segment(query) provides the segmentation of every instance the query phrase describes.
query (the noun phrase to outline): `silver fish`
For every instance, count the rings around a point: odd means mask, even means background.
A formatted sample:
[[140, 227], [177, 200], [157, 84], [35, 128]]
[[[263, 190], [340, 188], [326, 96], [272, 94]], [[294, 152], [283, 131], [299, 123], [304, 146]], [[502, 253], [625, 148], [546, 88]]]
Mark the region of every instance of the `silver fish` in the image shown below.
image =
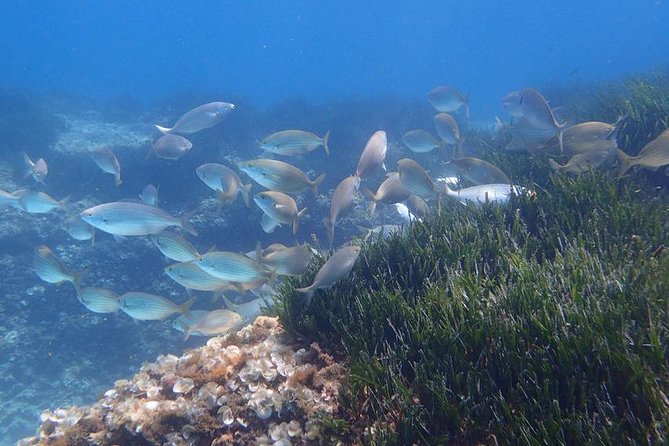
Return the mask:
[[31, 158], [25, 153], [23, 154], [26, 171], [25, 177], [31, 176], [36, 182], [44, 184], [44, 181], [48, 173], [48, 168], [47, 164], [43, 158], [39, 158], [36, 162], [33, 162]]
[[523, 114], [521, 104], [521, 90], [517, 90], [509, 93], [502, 98], [502, 102], [508, 114], [513, 117], [518, 118], [522, 118]]
[[214, 336], [227, 333], [243, 324], [246, 320], [240, 315], [232, 311], [225, 309], [215, 310], [209, 312], [199, 319], [185, 330], [185, 339], [187, 339], [193, 334], [197, 334], [205, 336]]
[[247, 302], [239, 304], [234, 303], [224, 296], [223, 299], [227, 309], [235, 312], [244, 318], [244, 323], [249, 323], [254, 321], [265, 309], [271, 307], [274, 303], [276, 294], [274, 293], [267, 297], [261, 296], [260, 297]]
[[438, 135], [445, 143], [449, 144], [456, 145], [456, 155], [461, 156], [460, 154], [462, 139], [459, 127], [456, 120], [448, 113], [439, 113], [434, 118], [435, 127]]
[[418, 129], [409, 131], [402, 136], [402, 141], [409, 149], [415, 153], [427, 153], [439, 148], [443, 147], [443, 143], [438, 140], [429, 132], [424, 130]]
[[81, 280], [88, 270], [84, 270], [72, 273], [67, 270], [49, 247], [42, 245], [35, 250], [33, 265], [34, 270], [39, 277], [46, 282], [55, 284], [59, 284], [67, 281], [73, 284], [75, 289], [79, 289]]
[[77, 296], [78, 300], [87, 308], [91, 311], [97, 313], [112, 313], [118, 311], [120, 307], [119, 295], [112, 291], [102, 288], [88, 287], [80, 290]]
[[[187, 314], [182, 314], [173, 320], [172, 325], [173, 328], [181, 332], [185, 332], [188, 328], [209, 312], [208, 310], [192, 310]], [[198, 333], [191, 333], [191, 336], [202, 336]]]
[[43, 192], [33, 191], [25, 189], [16, 191], [12, 194], [17, 198], [18, 207], [23, 210], [29, 213], [37, 214], [50, 212], [51, 210], [64, 207], [66, 205], [68, 198], [59, 201], [55, 199]]
[[93, 149], [90, 153], [92, 158], [98, 166], [103, 172], [113, 174], [115, 177], [115, 185], [118, 187], [121, 183], [121, 168], [117, 158], [109, 148], [105, 147], [100, 147]]
[[619, 176], [623, 176], [631, 167], [638, 166], [646, 169], [655, 170], [663, 166], [669, 165], [669, 129], [664, 131], [656, 138], [644, 146], [640, 151], [637, 156], [630, 156], [619, 150], [617, 151], [619, 160], [622, 165], [619, 172]]
[[188, 216], [178, 218], [157, 207], [141, 203], [127, 202], [112, 202], [92, 207], [81, 212], [80, 217], [90, 225], [105, 232], [115, 235], [127, 236], [156, 234], [171, 226], [177, 226], [196, 236], [197, 232], [188, 221]]
[[469, 98], [454, 88], [449, 86], [438, 86], [430, 91], [428, 94], [428, 99], [431, 105], [439, 112], [454, 112], [464, 106], [465, 108], [467, 120], [470, 116], [469, 111]]
[[192, 143], [187, 139], [179, 135], [171, 134], [165, 134], [153, 143], [152, 150], [149, 154], [154, 153], [160, 158], [174, 160], [176, 160], [180, 158], [190, 151], [192, 147]]
[[371, 201], [369, 208], [370, 217], [374, 216], [376, 207], [378, 202], [388, 205], [398, 203], [407, 200], [411, 194], [403, 185], [399, 177], [398, 173], [394, 172], [389, 174], [385, 181], [379, 186], [376, 193], [372, 193], [369, 189], [365, 188], [363, 192], [367, 199]]
[[306, 294], [306, 306], [308, 307], [311, 301], [313, 294], [316, 289], [328, 288], [341, 279], [349, 275], [361, 251], [361, 247], [356, 245], [348, 245], [337, 250], [325, 263], [318, 271], [311, 285], [303, 288], [296, 288], [295, 291]]
[[65, 229], [71, 237], [79, 241], [92, 240], [94, 243], [95, 229], [84, 221], [78, 216], [75, 215], [65, 220], [64, 225]]
[[399, 177], [403, 186], [412, 194], [414, 194], [424, 198], [430, 198], [437, 192], [434, 184], [425, 170], [415, 161], [408, 158], [398, 160], [398, 165]]
[[179, 262], [187, 262], [196, 260], [198, 258], [199, 254], [196, 248], [187, 240], [179, 234], [168, 230], [164, 230], [158, 234], [151, 235], [151, 239], [155, 246], [160, 250], [163, 255], [172, 260]]
[[560, 165], [552, 159], [548, 159], [550, 167], [554, 170], [565, 173], [579, 174], [590, 170], [594, 170], [612, 163], [612, 162], [616, 160], [616, 150], [602, 150], [600, 151], [591, 151], [582, 153], [578, 153], [571, 158], [568, 162], [563, 165]]
[[[609, 150], [615, 151], [617, 148], [617, 126], [619, 122], [612, 124], [594, 121], [582, 123], [565, 128], [563, 132], [563, 150], [566, 155], [574, 155], [579, 153], [594, 152]], [[540, 149], [550, 151], [559, 151], [559, 143], [556, 136], [547, 140]]]
[[416, 195], [412, 195], [406, 200], [405, 204], [409, 212], [416, 218], [420, 220], [424, 218], [428, 215], [429, 211], [429, 207], [426, 201], [422, 198]]
[[202, 270], [215, 277], [227, 281], [237, 283], [248, 283], [268, 280], [272, 275], [270, 271], [264, 266], [242, 254], [232, 252], [220, 251], [212, 251], [200, 256], [195, 262]]
[[329, 216], [323, 219], [323, 223], [326, 229], [328, 240], [332, 243], [334, 239], [334, 226], [339, 215], [353, 206], [356, 193], [359, 188], [361, 180], [359, 176], [353, 175], [346, 178], [339, 183], [335, 190], [331, 200], [330, 211]]
[[508, 177], [498, 168], [494, 165], [478, 158], [470, 157], [465, 157], [451, 160], [447, 163], [456, 167], [459, 176], [476, 185], [496, 183], [501, 184], [510, 183]]
[[261, 226], [264, 232], [267, 233], [273, 233], [276, 228], [281, 226], [281, 223], [273, 219], [272, 217], [265, 213], [261, 216]]
[[376, 169], [380, 167], [386, 170], [385, 164], [384, 164], [387, 151], [387, 137], [385, 131], [379, 130], [374, 133], [368, 140], [359, 160], [355, 175], [362, 179], [369, 177]]
[[527, 192], [524, 187], [507, 184], [489, 184], [469, 187], [457, 190], [451, 190], [445, 182], [444, 185], [446, 195], [456, 198], [463, 202], [471, 202], [476, 204], [491, 203], [506, 203], [510, 199], [511, 195], [519, 195]]
[[269, 159], [257, 159], [240, 162], [238, 167], [260, 185], [270, 190], [291, 194], [298, 193], [309, 187], [316, 198], [318, 195], [318, 186], [325, 177], [325, 173], [312, 180], [300, 169], [288, 163], [282, 161]]
[[184, 262], [170, 265], [165, 268], [165, 273], [176, 282], [185, 288], [200, 291], [209, 291], [214, 292], [223, 290], [233, 288], [228, 281], [222, 280], [211, 275], [204, 271], [194, 262]]
[[196, 298], [192, 298], [182, 304], [177, 304], [161, 296], [143, 292], [128, 292], [119, 297], [120, 307], [122, 311], [134, 319], [141, 320], [160, 320], [165, 319], [176, 313], [183, 314], [187, 314]]
[[499, 135], [509, 137], [510, 141], [504, 149], [512, 151], [527, 151], [532, 152], [540, 149], [553, 137], [557, 135], [555, 129], [549, 128], [538, 128], [530, 124], [524, 119], [520, 119], [516, 122], [512, 124], [506, 124], [497, 118], [497, 126]]
[[239, 193], [241, 193], [245, 204], [248, 207], [250, 203], [250, 192], [252, 184], [244, 184], [239, 176], [231, 169], [223, 164], [215, 163], [207, 163], [200, 166], [196, 169], [196, 173], [201, 180], [210, 188], [215, 191], [219, 192], [219, 198], [222, 204], [234, 201]]
[[157, 206], [158, 202], [158, 189], [152, 184], [147, 184], [139, 195], [140, 200], [148, 205]]
[[540, 92], [532, 88], [525, 88], [519, 91], [517, 95], [512, 97], [518, 102], [513, 105], [507, 106], [507, 111], [510, 107], [516, 114], [519, 107], [523, 119], [533, 126], [542, 129], [551, 129], [557, 131], [560, 150], [563, 154], [563, 131], [566, 125], [558, 123], [553, 112], [545, 99]]
[[299, 211], [293, 198], [281, 192], [271, 191], [266, 191], [255, 194], [254, 199], [259, 208], [273, 220], [280, 223], [292, 225], [293, 234], [296, 234], [299, 227], [299, 223], [300, 219], [307, 209], [306, 207]]
[[235, 109], [234, 104], [223, 102], [212, 102], [197, 107], [180, 117], [172, 128], [167, 128], [156, 125], [155, 126], [161, 133], [166, 134], [170, 133], [185, 134], [191, 134], [214, 126], [224, 119], [229, 113]]
[[313, 133], [301, 130], [284, 130], [272, 134], [263, 139], [260, 143], [260, 148], [266, 151], [287, 156], [292, 156], [311, 152], [322, 145], [325, 151], [329, 156], [329, 150], [328, 143], [330, 132], [327, 132], [322, 139]]
[[263, 252], [260, 262], [278, 275], [298, 276], [305, 272], [313, 258], [313, 250], [307, 245], [301, 245], [274, 251], [266, 254]]

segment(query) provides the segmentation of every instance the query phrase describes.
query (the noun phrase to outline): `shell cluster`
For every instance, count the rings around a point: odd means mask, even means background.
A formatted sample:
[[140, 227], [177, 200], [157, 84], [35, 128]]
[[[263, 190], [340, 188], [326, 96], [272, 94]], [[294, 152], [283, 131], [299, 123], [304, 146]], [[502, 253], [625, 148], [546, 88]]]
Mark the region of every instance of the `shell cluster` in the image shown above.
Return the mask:
[[297, 349], [288, 343], [276, 318], [259, 317], [254, 324], [232, 335], [210, 339], [205, 346], [188, 352], [182, 356], [161, 355], [155, 363], [145, 363], [132, 380], [121, 380], [91, 407], [74, 407], [43, 412], [38, 435], [21, 441], [20, 446], [55, 444], [67, 444], [83, 437], [98, 445], [125, 444], [142, 440], [157, 444], [171, 445], [222, 444], [294, 445], [322, 441], [316, 416], [320, 414], [334, 414], [338, 408], [337, 395], [340, 382], [344, 375], [344, 368], [330, 356], [322, 352], [317, 344]]

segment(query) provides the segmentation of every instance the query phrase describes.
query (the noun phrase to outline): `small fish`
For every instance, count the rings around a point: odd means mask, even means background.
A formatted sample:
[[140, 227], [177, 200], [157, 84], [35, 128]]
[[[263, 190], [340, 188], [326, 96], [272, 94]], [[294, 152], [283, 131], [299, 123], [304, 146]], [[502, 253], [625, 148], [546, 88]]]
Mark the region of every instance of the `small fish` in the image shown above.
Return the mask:
[[142, 203], [126, 202], [112, 202], [92, 207], [81, 212], [80, 218], [92, 226], [103, 231], [114, 235], [127, 236], [156, 234], [171, 226], [177, 226], [197, 236], [197, 232], [188, 221], [188, 216], [180, 218], [175, 217], [160, 208]]
[[381, 225], [371, 228], [367, 228], [360, 226], [357, 227], [362, 232], [362, 237], [365, 241], [371, 237], [376, 237], [387, 238], [395, 234], [400, 234], [402, 231], [402, 226], [393, 224], [384, 224], [386, 225]]
[[[618, 148], [617, 143], [618, 125], [622, 118], [614, 124], [594, 121], [582, 123], [565, 128], [563, 132], [563, 148], [564, 154], [571, 155], [582, 153], [610, 150], [614, 151]], [[546, 141], [540, 149], [550, 151], [559, 151], [559, 142], [555, 136]]]
[[373, 174], [376, 169], [380, 167], [384, 170], [387, 170], [384, 163], [387, 152], [387, 137], [385, 131], [379, 130], [372, 135], [368, 141], [361, 155], [356, 171], [355, 175], [361, 179], [366, 178]]
[[514, 116], [520, 111], [522, 118], [527, 121], [530, 125], [540, 129], [553, 129], [558, 135], [560, 153], [564, 153], [563, 146], [563, 132], [566, 126], [557, 122], [554, 114], [544, 97], [540, 92], [532, 88], [524, 88], [515, 94], [507, 95], [505, 105], [509, 111], [509, 109], [513, 110]]
[[121, 183], [121, 167], [114, 153], [108, 147], [99, 147], [94, 149], [90, 153], [92, 158], [98, 166], [103, 172], [113, 174], [115, 177], [115, 185], [118, 187]]
[[464, 95], [452, 87], [448, 86], [438, 86], [430, 91], [428, 94], [428, 99], [431, 105], [439, 112], [454, 112], [464, 106], [465, 108], [467, 120], [470, 116], [469, 111], [469, 97]]
[[183, 314], [189, 313], [191, 307], [195, 300], [194, 297], [182, 304], [177, 304], [161, 296], [143, 292], [128, 292], [119, 297], [120, 306], [121, 310], [134, 319], [141, 320], [162, 320], [167, 318], [176, 313]]
[[154, 244], [161, 252], [165, 257], [178, 262], [187, 262], [196, 260], [200, 254], [194, 246], [180, 234], [167, 230], [166, 230], [156, 234], [152, 235], [151, 239]]
[[284, 130], [272, 134], [263, 139], [260, 143], [260, 149], [281, 155], [290, 156], [298, 155], [311, 152], [322, 145], [327, 155], [329, 155], [328, 139], [330, 135], [329, 131], [321, 138], [310, 132], [299, 130]]
[[232, 311], [225, 309], [215, 310], [209, 312], [199, 319], [185, 330], [185, 339], [187, 339], [193, 334], [198, 334], [204, 336], [214, 336], [227, 333], [243, 324], [246, 320], [240, 315]]
[[325, 179], [325, 174], [322, 174], [314, 180], [311, 180], [303, 171], [296, 167], [282, 161], [269, 159], [257, 159], [240, 162], [238, 167], [260, 185], [270, 190], [281, 192], [288, 194], [295, 194], [300, 192], [307, 188], [311, 188], [315, 198], [318, 196], [318, 185]]
[[25, 177], [31, 176], [36, 182], [44, 184], [44, 181], [48, 173], [48, 168], [47, 164], [43, 158], [39, 158], [36, 162], [33, 162], [31, 158], [25, 153], [23, 155], [26, 172]]
[[469, 187], [457, 190], [451, 190], [445, 182], [444, 185], [446, 195], [459, 199], [462, 202], [471, 202], [476, 204], [491, 203], [506, 203], [510, 199], [511, 195], [519, 195], [527, 192], [524, 187], [507, 184], [489, 184]]
[[429, 207], [426, 201], [422, 198], [416, 195], [412, 195], [406, 200], [405, 204], [409, 212], [416, 218], [420, 220], [424, 218], [428, 215], [429, 211]]
[[152, 184], [147, 184], [139, 195], [140, 200], [148, 205], [157, 206], [158, 202], [158, 189]]
[[429, 198], [435, 195], [437, 191], [434, 184], [425, 170], [415, 161], [408, 158], [398, 160], [398, 165], [399, 177], [403, 186], [412, 194], [425, 198]]
[[200, 166], [196, 169], [196, 173], [201, 180], [210, 188], [215, 191], [219, 192], [219, 197], [221, 204], [225, 204], [234, 201], [239, 193], [241, 193], [245, 204], [248, 207], [250, 203], [250, 192], [252, 184], [244, 184], [238, 174], [228, 167], [222, 164], [214, 163], [207, 163]]
[[49, 247], [42, 245], [35, 250], [33, 265], [34, 270], [39, 277], [46, 282], [54, 284], [59, 284], [67, 281], [73, 284], [76, 290], [79, 289], [81, 280], [88, 270], [84, 270], [74, 273], [70, 273], [52, 251]]
[[283, 249], [268, 253], [262, 252], [262, 258], [258, 261], [278, 275], [298, 276], [305, 272], [313, 258], [313, 250], [307, 245], [302, 245]]
[[199, 256], [195, 262], [197, 266], [207, 273], [219, 279], [235, 283], [255, 283], [269, 280], [272, 276], [271, 272], [264, 266], [242, 254], [232, 252], [220, 251], [212, 251]]
[[551, 169], [564, 173], [579, 174], [590, 170], [594, 170], [611, 163], [616, 159], [616, 150], [603, 150], [601, 151], [591, 151], [582, 153], [578, 153], [571, 158], [566, 164], [560, 165], [552, 159], [548, 159]]
[[172, 128], [167, 128], [156, 125], [155, 126], [161, 133], [166, 134], [172, 133], [183, 134], [191, 134], [212, 127], [220, 122], [231, 112], [235, 109], [234, 104], [223, 102], [212, 102], [197, 107], [180, 117]]
[[[182, 314], [175, 318], [172, 323], [172, 327], [177, 330], [184, 333], [187, 329], [201, 318], [205, 316], [210, 311], [206, 310], [192, 310], [187, 314]], [[198, 333], [191, 333], [191, 336], [202, 336]]]
[[173, 134], [165, 134], [153, 143], [152, 148], [149, 154], [154, 153], [160, 158], [172, 160], [176, 160], [180, 158], [190, 151], [192, 147], [192, 143], [184, 137]]
[[229, 282], [215, 277], [202, 270], [195, 262], [184, 262], [172, 264], [166, 267], [164, 271], [171, 278], [180, 285], [188, 289], [199, 291], [206, 291], [215, 292], [225, 290], [230, 288], [234, 288]]
[[656, 170], [661, 167], [669, 164], [669, 129], [664, 131], [656, 138], [643, 147], [637, 156], [630, 156], [618, 149], [618, 158], [622, 165], [619, 172], [620, 178], [632, 167], [637, 166], [652, 170]]
[[462, 138], [460, 130], [456, 120], [448, 113], [438, 113], [434, 118], [435, 127], [438, 135], [446, 144], [456, 145], [455, 153], [457, 157], [461, 156], [461, 150]]
[[478, 158], [470, 157], [464, 157], [451, 160], [447, 163], [456, 167], [459, 175], [463, 178], [475, 185], [497, 183], [499, 184], [510, 183], [508, 177], [498, 168], [494, 165]]
[[409, 149], [415, 153], [428, 153], [435, 149], [443, 148], [443, 143], [436, 139], [430, 132], [419, 129], [409, 131], [402, 136], [402, 141]]
[[271, 191], [266, 191], [255, 194], [254, 199], [259, 208], [273, 220], [280, 223], [292, 225], [293, 234], [296, 234], [299, 227], [299, 223], [300, 219], [307, 209], [306, 207], [298, 212], [297, 204], [293, 198], [281, 192]]
[[318, 271], [311, 285], [303, 288], [296, 288], [295, 291], [306, 294], [306, 306], [308, 307], [311, 301], [313, 294], [316, 289], [328, 288], [341, 279], [349, 275], [361, 251], [361, 247], [356, 245], [348, 245], [337, 250], [325, 263]]
[[64, 228], [69, 235], [73, 238], [80, 241], [91, 240], [94, 244], [95, 229], [90, 225], [81, 219], [79, 216], [75, 215], [65, 220], [64, 224]]
[[33, 191], [25, 189], [21, 189], [12, 194], [17, 198], [18, 207], [27, 212], [33, 214], [38, 214], [50, 212], [51, 210], [64, 207], [67, 203], [68, 197], [65, 198], [59, 201], [55, 199], [43, 192]]
[[270, 216], [267, 214], [263, 213], [261, 217], [261, 226], [264, 232], [267, 233], [273, 233], [276, 228], [281, 226], [281, 223], [275, 220]]
[[88, 287], [79, 290], [77, 297], [82, 304], [91, 311], [97, 313], [112, 313], [118, 311], [120, 307], [119, 295], [112, 291], [102, 288]]
[[332, 243], [334, 239], [334, 226], [339, 215], [349, 209], [353, 206], [355, 197], [360, 185], [361, 179], [357, 175], [352, 175], [342, 180], [337, 186], [331, 199], [330, 212], [329, 216], [323, 219], [323, 223], [326, 229], [328, 240]]
[[403, 186], [398, 173], [394, 172], [389, 174], [385, 181], [379, 186], [376, 193], [372, 193], [369, 189], [365, 188], [363, 192], [367, 199], [371, 201], [369, 208], [370, 217], [374, 216], [376, 207], [378, 202], [389, 205], [405, 201], [411, 196], [410, 192]]

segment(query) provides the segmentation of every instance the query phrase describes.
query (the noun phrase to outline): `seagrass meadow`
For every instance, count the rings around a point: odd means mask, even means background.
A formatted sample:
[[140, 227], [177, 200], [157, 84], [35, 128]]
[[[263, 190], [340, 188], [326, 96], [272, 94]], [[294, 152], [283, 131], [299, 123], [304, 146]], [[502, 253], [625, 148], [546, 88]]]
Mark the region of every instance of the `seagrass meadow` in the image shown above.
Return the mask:
[[308, 284], [319, 265], [302, 279], [284, 283], [277, 311], [286, 330], [296, 336], [322, 343], [348, 362], [350, 374], [341, 391], [342, 408], [336, 417], [321, 420], [334, 438], [356, 444], [662, 444], [669, 441], [669, 359], [668, 313], [669, 309], [669, 201], [665, 190], [641, 175], [617, 179], [613, 172], [589, 172], [574, 178], [548, 173], [544, 157], [497, 151], [496, 161], [517, 183], [533, 189], [530, 194], [514, 197], [507, 206], [471, 206], [447, 199], [440, 213], [408, 227], [402, 234], [367, 241], [351, 276], [330, 289], [318, 291], [308, 309], [292, 287]]

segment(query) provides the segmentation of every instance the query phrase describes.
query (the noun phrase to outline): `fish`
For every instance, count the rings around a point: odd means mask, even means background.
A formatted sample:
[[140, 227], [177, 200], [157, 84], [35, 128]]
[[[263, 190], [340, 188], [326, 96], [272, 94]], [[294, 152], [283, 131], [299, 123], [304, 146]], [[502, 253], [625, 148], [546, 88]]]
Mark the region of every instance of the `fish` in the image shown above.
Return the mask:
[[508, 100], [507, 110], [512, 109], [515, 114], [520, 113], [523, 119], [530, 125], [540, 129], [545, 129], [554, 130], [558, 135], [558, 140], [560, 149], [560, 153], [564, 153], [563, 138], [563, 132], [566, 127], [564, 123], [558, 123], [556, 117], [541, 93], [535, 89], [531, 88], [525, 88], [520, 90]]
[[223, 300], [227, 309], [233, 311], [241, 316], [245, 319], [244, 324], [249, 323], [256, 319], [262, 313], [264, 309], [269, 308], [274, 302], [274, 295], [269, 298], [260, 297], [244, 303], [238, 304], [234, 303], [224, 296], [223, 295]]
[[120, 164], [114, 153], [108, 147], [99, 147], [90, 151], [91, 156], [96, 164], [103, 172], [113, 174], [115, 177], [115, 185], [118, 187], [121, 183], [121, 169]]
[[502, 102], [505, 109], [510, 116], [517, 118], [522, 118], [523, 114], [521, 106], [521, 90], [517, 90], [509, 93], [502, 98]]
[[126, 293], [119, 297], [120, 309], [126, 314], [134, 319], [141, 320], [163, 320], [175, 314], [187, 314], [195, 300], [195, 297], [191, 298], [182, 304], [177, 304], [168, 299], [158, 295], [142, 292], [133, 292]]
[[479, 158], [469, 157], [464, 157], [450, 160], [446, 163], [456, 167], [459, 176], [476, 185], [496, 183], [501, 184], [510, 183], [508, 177], [499, 168], [492, 164]]
[[226, 333], [242, 325], [246, 320], [238, 313], [225, 309], [210, 311], [191, 325], [187, 327], [184, 333], [187, 340], [193, 334], [197, 334], [205, 336], [214, 336]]
[[413, 153], [427, 153], [443, 147], [443, 143], [435, 138], [430, 132], [419, 129], [409, 131], [402, 136], [402, 141]]
[[424, 218], [428, 215], [429, 211], [429, 207], [426, 201], [422, 198], [416, 195], [412, 195], [406, 200], [405, 204], [409, 212], [416, 218], [420, 220]]
[[259, 262], [278, 275], [297, 276], [303, 274], [309, 266], [313, 256], [313, 250], [307, 245], [299, 245], [266, 253], [263, 251]]
[[[577, 124], [564, 129], [563, 134], [563, 153], [567, 155], [574, 155], [582, 153], [604, 151], [610, 150], [615, 152], [618, 148], [617, 143], [618, 125], [622, 118], [614, 124], [594, 121]], [[559, 142], [556, 135], [546, 141], [538, 150], [553, 151], [559, 150]]]
[[177, 226], [196, 236], [197, 232], [188, 220], [189, 215], [179, 218], [175, 217], [158, 207], [142, 203], [126, 202], [112, 202], [95, 206], [82, 211], [80, 215], [81, 219], [96, 228], [113, 235], [124, 236], [132, 236], [156, 234], [171, 226]]
[[318, 187], [325, 178], [325, 174], [322, 174], [312, 181], [302, 170], [288, 163], [282, 161], [269, 159], [255, 159], [240, 162], [238, 167], [260, 185], [270, 190], [281, 192], [288, 194], [295, 194], [301, 192], [307, 188], [311, 188], [314, 197], [318, 197]]
[[80, 241], [92, 240], [94, 244], [95, 229], [90, 225], [81, 219], [79, 216], [75, 215], [76, 216], [69, 217], [64, 223], [64, 228], [69, 235], [73, 238]]
[[276, 228], [281, 226], [281, 223], [275, 220], [270, 216], [267, 214], [263, 213], [261, 217], [261, 226], [264, 232], [267, 233], [273, 233]]
[[38, 214], [50, 212], [52, 210], [65, 207], [69, 197], [67, 197], [61, 200], [57, 200], [43, 192], [37, 191], [33, 191], [26, 189], [21, 189], [13, 193], [17, 200], [18, 208], [32, 214]]
[[378, 130], [369, 139], [362, 153], [356, 170], [355, 175], [361, 179], [371, 176], [377, 168], [381, 167], [385, 172], [386, 168], [384, 164], [388, 146], [386, 132], [382, 130]]
[[199, 256], [195, 263], [200, 268], [207, 273], [219, 279], [235, 283], [256, 283], [271, 280], [273, 275], [266, 267], [242, 254], [224, 251], [212, 251]]
[[554, 170], [559, 172], [577, 174], [585, 172], [589, 170], [594, 170], [611, 163], [616, 159], [616, 150], [602, 150], [600, 151], [592, 151], [575, 154], [565, 165], [560, 165], [552, 159], [548, 160], [550, 167]]
[[363, 240], [367, 240], [371, 237], [387, 238], [395, 234], [400, 234], [403, 228], [401, 225], [391, 224], [384, 224], [371, 228], [367, 228], [360, 226], [357, 228], [361, 231]]
[[353, 206], [356, 193], [359, 188], [361, 180], [357, 175], [352, 175], [342, 180], [337, 186], [332, 197], [330, 207], [330, 212], [329, 216], [323, 219], [323, 223], [326, 229], [328, 240], [332, 243], [334, 239], [334, 226], [339, 215], [349, 209]]
[[96, 313], [112, 313], [118, 311], [121, 306], [119, 299], [119, 295], [112, 291], [107, 289], [91, 287], [80, 289], [77, 295], [77, 299], [89, 310]]
[[305, 294], [306, 298], [306, 308], [310, 305], [314, 293], [316, 289], [328, 288], [338, 281], [349, 275], [361, 251], [361, 247], [357, 245], [349, 245], [343, 247], [336, 251], [323, 265], [316, 274], [311, 285], [301, 288], [296, 288], [295, 291]]
[[11, 206], [16, 208], [21, 209], [21, 208], [18, 202], [18, 197], [13, 193], [9, 193], [3, 190], [0, 190], [0, 206]]
[[417, 195], [423, 198], [429, 198], [435, 195], [437, 191], [434, 184], [425, 170], [420, 164], [413, 160], [408, 158], [403, 158], [398, 161], [398, 165], [399, 177], [402, 184], [411, 194]]
[[669, 164], [669, 129], [667, 129], [656, 138], [644, 146], [640, 151], [637, 156], [630, 156], [620, 150], [616, 151], [621, 165], [618, 176], [623, 177], [629, 169], [636, 166], [652, 170], [656, 170], [661, 167]]
[[219, 192], [219, 199], [222, 205], [234, 201], [239, 193], [241, 193], [246, 206], [250, 206], [250, 192], [252, 184], [244, 184], [238, 174], [228, 167], [222, 164], [216, 163], [207, 163], [199, 166], [196, 170], [196, 175], [210, 188], [215, 191]]
[[412, 213], [410, 211], [408, 207], [405, 203], [396, 203], [394, 206], [396, 210], [400, 216], [403, 221], [407, 223], [411, 223], [416, 220], [421, 221], [421, 219], [417, 217]]
[[290, 156], [298, 155], [311, 152], [322, 145], [327, 155], [329, 155], [329, 148], [328, 144], [330, 133], [329, 131], [321, 138], [310, 132], [299, 130], [284, 130], [272, 134], [264, 138], [260, 143], [260, 147], [262, 150], [281, 155]]
[[527, 193], [526, 189], [520, 186], [505, 184], [490, 184], [474, 186], [455, 190], [451, 190], [446, 183], [444, 183], [445, 195], [458, 199], [462, 202], [471, 202], [475, 204], [492, 203], [507, 203], [512, 195], [518, 195]]
[[182, 262], [169, 265], [164, 270], [167, 275], [178, 284], [188, 289], [199, 291], [215, 292], [224, 290], [234, 288], [229, 282], [215, 277], [209, 274], [201, 268], [194, 262]]
[[525, 151], [532, 152], [540, 150], [552, 137], [556, 136], [556, 131], [551, 128], [537, 128], [530, 124], [524, 119], [520, 119], [516, 122], [512, 124], [505, 124], [497, 118], [497, 122], [498, 136], [504, 136], [510, 139], [509, 143], [505, 147], [506, 150], [513, 151]]
[[[175, 318], [172, 323], [172, 327], [178, 331], [184, 332], [192, 325], [209, 312], [209, 310], [192, 310], [187, 314], [182, 314]], [[198, 333], [191, 333], [191, 336], [202, 336]]]
[[65, 267], [48, 246], [42, 245], [36, 248], [33, 263], [33, 269], [40, 278], [46, 282], [54, 284], [60, 284], [64, 282], [71, 282], [77, 291], [80, 287], [81, 281], [88, 271], [87, 269], [71, 273]]
[[369, 208], [370, 217], [373, 217], [375, 213], [376, 207], [378, 202], [389, 205], [405, 201], [410, 197], [411, 193], [403, 186], [398, 173], [394, 172], [389, 174], [387, 178], [379, 187], [375, 194], [366, 188], [363, 189], [363, 193], [367, 199], [371, 201]]
[[235, 109], [235, 105], [227, 102], [212, 102], [197, 107], [183, 115], [176, 122], [173, 127], [168, 128], [157, 125], [154, 126], [162, 133], [167, 134], [175, 133], [180, 134], [192, 134], [208, 128], [212, 127], [220, 122], [226, 117]]
[[294, 236], [299, 228], [299, 223], [300, 219], [307, 209], [306, 207], [299, 211], [295, 200], [291, 197], [281, 192], [271, 191], [266, 191], [255, 194], [254, 200], [258, 207], [274, 221], [285, 224], [291, 224]]
[[197, 250], [191, 243], [178, 233], [166, 230], [156, 234], [152, 235], [151, 239], [154, 244], [161, 252], [165, 257], [178, 262], [187, 262], [196, 260], [200, 254], [199, 254]]
[[437, 112], [454, 112], [464, 106], [467, 119], [470, 117], [469, 106], [469, 97], [464, 95], [453, 87], [447, 86], [437, 86], [428, 93], [428, 100]]
[[158, 200], [158, 188], [151, 184], [147, 184], [139, 195], [140, 200], [148, 205], [157, 206]]
[[190, 151], [192, 147], [192, 143], [187, 139], [179, 135], [171, 134], [167, 134], [162, 136], [153, 143], [151, 150], [148, 154], [155, 153], [160, 158], [174, 160], [176, 160], [180, 158]]
[[23, 153], [24, 164], [26, 170], [25, 177], [31, 176], [36, 182], [44, 184], [44, 181], [48, 173], [48, 167], [46, 162], [43, 158], [39, 158], [36, 162], [33, 162], [31, 158], [25, 153]]
[[461, 150], [462, 138], [460, 130], [456, 120], [448, 113], [438, 113], [434, 118], [435, 127], [438, 135], [446, 144], [456, 145], [455, 152], [457, 157], [461, 156]]

